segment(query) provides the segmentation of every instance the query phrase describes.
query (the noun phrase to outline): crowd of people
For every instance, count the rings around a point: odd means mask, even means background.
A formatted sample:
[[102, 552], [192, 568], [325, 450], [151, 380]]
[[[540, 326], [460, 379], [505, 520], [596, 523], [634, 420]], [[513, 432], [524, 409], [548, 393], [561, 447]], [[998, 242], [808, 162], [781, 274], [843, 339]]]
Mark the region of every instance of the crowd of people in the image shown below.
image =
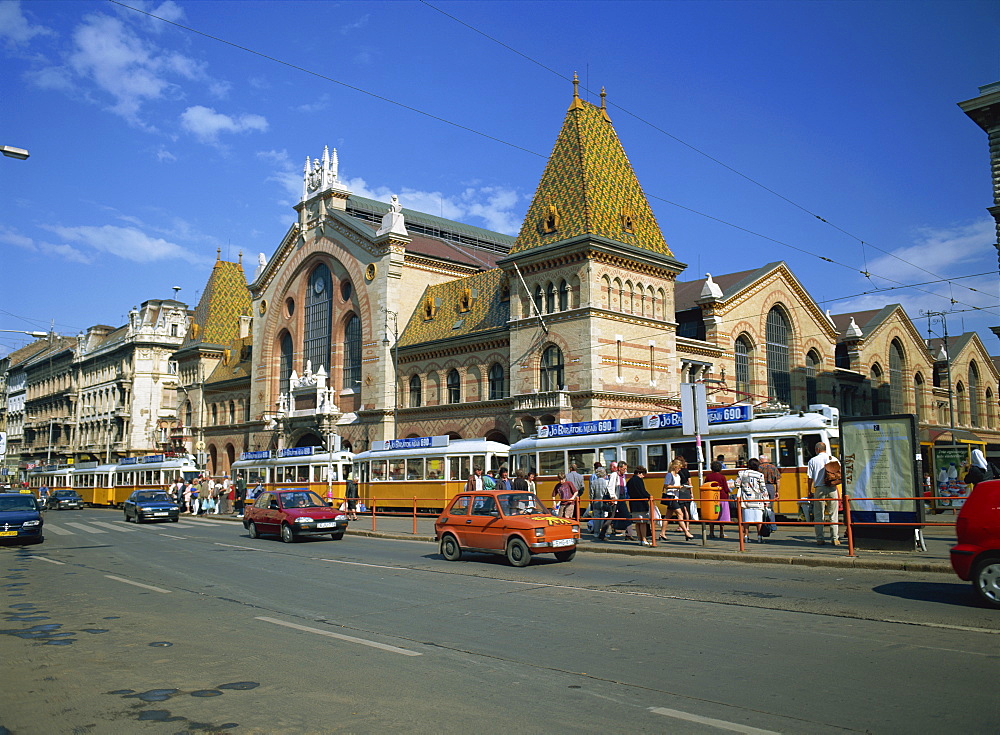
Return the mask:
[[241, 476], [232, 481], [228, 474], [219, 479], [203, 474], [188, 480], [177, 478], [167, 489], [167, 496], [180, 506], [182, 514], [193, 515], [234, 515], [242, 518], [245, 503], [255, 497], [255, 490], [262, 490], [263, 486], [258, 483], [248, 491], [247, 483]]

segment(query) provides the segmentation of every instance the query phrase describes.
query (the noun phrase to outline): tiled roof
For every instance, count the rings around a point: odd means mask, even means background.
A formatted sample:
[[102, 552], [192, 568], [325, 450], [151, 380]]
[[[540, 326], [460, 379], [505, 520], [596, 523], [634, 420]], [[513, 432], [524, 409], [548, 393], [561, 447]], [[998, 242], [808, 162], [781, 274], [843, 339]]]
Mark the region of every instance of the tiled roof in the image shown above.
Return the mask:
[[898, 308], [899, 304], [891, 304], [879, 309], [837, 314], [830, 314], [839, 335], [842, 336], [845, 330], [849, 327], [852, 317], [866, 338], [894, 309]]
[[[722, 300], [727, 300], [754, 282], [781, 265], [784, 261], [778, 261], [750, 270], [718, 275], [713, 274], [712, 279], [719, 286], [723, 293]], [[691, 281], [677, 282], [675, 288], [675, 311], [679, 312], [696, 306], [696, 301], [701, 298], [701, 294], [707, 279], [703, 278]]]
[[[502, 292], [506, 284], [506, 277], [501, 269], [493, 269], [428, 287], [400, 336], [400, 346], [405, 347], [440, 340], [486, 332], [493, 330], [506, 329], [509, 316], [509, 300], [501, 300]], [[463, 296], [472, 296], [472, 304], [468, 311], [461, 310]], [[435, 311], [433, 317], [427, 320], [426, 305], [431, 305]]]
[[182, 348], [198, 343], [204, 343], [216, 345], [228, 345], [239, 338], [239, 317], [251, 314], [251, 296], [241, 264], [217, 260], [198, 304], [194, 311], [193, 324], [198, 328], [189, 330]]
[[26, 346], [13, 351], [6, 356], [8, 360], [8, 364], [10, 368], [17, 366], [39, 354], [48, 348], [49, 343], [47, 338], [40, 338]]
[[206, 381], [207, 384], [212, 384], [241, 379], [248, 379], [252, 371], [251, 347], [252, 343], [252, 336], [241, 339], [237, 339], [228, 345], [225, 351], [224, 358], [220, 360]]
[[[573, 103], [568, 111], [511, 254], [542, 247], [580, 236], [599, 236], [672, 257], [654, 216], [605, 109], [583, 101], [574, 95]], [[552, 232], [546, 232], [546, 219], [554, 213], [556, 221]]]
[[[497, 260], [505, 254], [497, 250], [484, 249], [441, 237], [434, 237], [420, 234], [408, 230], [411, 240], [406, 246], [406, 253], [448, 261], [471, 267], [485, 269], [494, 267]], [[379, 224], [362, 220], [362, 224], [373, 231], [377, 231]], [[410, 224], [407, 220], [406, 224], [408, 228]]]

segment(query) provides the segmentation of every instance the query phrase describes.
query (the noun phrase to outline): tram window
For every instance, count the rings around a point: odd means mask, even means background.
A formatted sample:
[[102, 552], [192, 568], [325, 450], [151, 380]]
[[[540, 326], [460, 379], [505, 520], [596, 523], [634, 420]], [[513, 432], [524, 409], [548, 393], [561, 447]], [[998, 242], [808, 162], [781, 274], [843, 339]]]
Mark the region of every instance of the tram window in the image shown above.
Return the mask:
[[424, 458], [413, 458], [406, 460], [406, 480], [424, 480]]
[[568, 459], [567, 470], [569, 464], [576, 464], [578, 471], [584, 475], [588, 475], [593, 472], [593, 467], [595, 454], [594, 450], [588, 449], [572, 449], [568, 451]]
[[764, 456], [772, 463], [778, 465], [777, 448], [776, 446], [777, 440], [773, 438], [757, 439], [757, 456]]
[[467, 480], [471, 473], [469, 456], [449, 457], [449, 479], [458, 480]]
[[551, 451], [547, 452], [539, 452], [539, 462], [538, 475], [554, 475], [566, 471], [566, 464], [564, 458], [564, 453], [561, 451]]
[[309, 464], [304, 466], [298, 466], [294, 468], [296, 472], [296, 482], [308, 482], [310, 479], [310, 468]]
[[507, 457], [496, 454], [489, 454], [489, 465], [491, 469], [496, 470], [507, 467]]
[[515, 456], [514, 465], [515, 467], [523, 471], [526, 476], [533, 466], [533, 455], [529, 454], [520, 454]]
[[492, 468], [486, 464], [486, 455], [473, 455], [472, 460], [472, 467], [481, 467], [485, 471]]
[[388, 479], [394, 481], [403, 480], [405, 476], [405, 460], [401, 459], [390, 459], [388, 462]]
[[746, 439], [736, 440], [720, 441], [710, 442], [709, 456], [711, 461], [718, 461], [721, 454], [722, 458], [721, 461], [726, 468], [745, 468], [748, 460], [748, 442]]
[[599, 455], [603, 464], [607, 470], [610, 466], [610, 462], [617, 462], [617, 448], [611, 447], [609, 448], [601, 448], [599, 451]]
[[665, 472], [668, 468], [669, 463], [666, 445], [647, 445], [647, 469], [651, 472]]
[[[824, 440], [820, 434], [804, 434], [801, 439], [804, 458], [806, 462], [816, 454], [815, 449], [816, 444]], [[826, 447], [829, 452], [831, 447]]]
[[630, 447], [624, 447], [624, 452], [625, 460], [630, 470], [634, 472], [634, 469], [642, 464], [641, 455], [641, 448], [637, 446], [632, 446]]
[[431, 480], [439, 480], [444, 478], [444, 460], [441, 458], [428, 458], [426, 461], [426, 479]]
[[798, 466], [798, 458], [799, 454], [796, 445], [796, 439], [792, 437], [778, 439], [778, 466], [783, 467], [794, 467]]
[[694, 471], [698, 466], [698, 450], [695, 442], [675, 442], [670, 445], [670, 459], [682, 456], [686, 461], [690, 470]]

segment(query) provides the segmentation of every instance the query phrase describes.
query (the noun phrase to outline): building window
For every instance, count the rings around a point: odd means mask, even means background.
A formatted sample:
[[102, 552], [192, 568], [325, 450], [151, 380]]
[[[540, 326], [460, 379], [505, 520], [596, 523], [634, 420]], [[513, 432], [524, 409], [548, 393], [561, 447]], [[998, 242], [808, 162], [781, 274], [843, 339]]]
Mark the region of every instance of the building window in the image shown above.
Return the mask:
[[881, 367], [877, 364], [874, 364], [870, 371], [871, 409], [871, 415], [878, 415], [887, 409], [883, 404], [883, 398], [886, 386], [883, 383], [883, 375]]
[[969, 368], [968, 381], [968, 393], [971, 425], [975, 427], [980, 426], [980, 422], [979, 401], [978, 397], [979, 389], [979, 374], [978, 369], [975, 363], [971, 363]]
[[551, 345], [543, 351], [540, 366], [540, 390], [544, 392], [557, 391], [563, 386], [564, 372], [563, 356], [560, 349], [556, 345]]
[[422, 404], [422, 385], [420, 377], [418, 375], [414, 375], [410, 378], [409, 385], [409, 407], [414, 408], [420, 407]]
[[889, 352], [889, 411], [895, 414], [902, 413], [904, 409], [904, 392], [903, 385], [904, 355], [901, 345], [896, 339], [890, 343]]
[[211, 408], [211, 421], [212, 425], [218, 425], [218, 409], [217, 404], [212, 403]]
[[913, 385], [914, 389], [915, 409], [916, 420], [918, 425], [923, 421], [923, 377], [918, 373], [914, 376]]
[[962, 426], [967, 425], [966, 416], [966, 392], [965, 387], [960, 381], [955, 388], [956, 397], [957, 425]]
[[566, 281], [562, 280], [559, 285], [558, 296], [558, 307], [560, 311], [566, 311], [569, 307], [569, 287]]
[[331, 344], [330, 340], [332, 307], [330, 271], [326, 265], [321, 264], [315, 268], [309, 278], [304, 317], [304, 355], [314, 372], [322, 365], [329, 373]]
[[534, 292], [534, 305], [536, 313], [541, 315], [543, 306], [543, 293], [541, 285], [537, 285]]
[[502, 399], [508, 397], [508, 392], [506, 384], [506, 376], [505, 371], [499, 363], [494, 363], [490, 368], [488, 375], [488, 394], [489, 400], [493, 400]]
[[192, 422], [193, 418], [193, 412], [192, 403], [188, 400], [185, 405], [185, 426], [189, 428], [193, 426]]
[[458, 371], [452, 368], [447, 375], [446, 382], [448, 403], [455, 404], [461, 402], [461, 380]]
[[789, 362], [789, 342], [790, 328], [784, 313], [777, 307], [773, 307], [768, 313], [766, 323], [766, 353], [768, 380], [768, 395], [771, 402], [787, 405], [791, 404], [791, 382]]
[[820, 362], [818, 354], [811, 349], [806, 355], [805, 372], [806, 396], [806, 403], [807, 407], [818, 403], [818, 394], [817, 375]]
[[751, 397], [751, 363], [752, 349], [749, 339], [745, 336], [741, 336], [736, 339], [734, 352], [735, 360], [735, 375], [736, 391], [740, 398], [745, 399]]
[[553, 313], [556, 309], [556, 293], [554, 283], [548, 282], [546, 290], [546, 300], [545, 298], [546, 313]]
[[985, 428], [995, 428], [994, 406], [995, 406], [992, 389], [986, 387], [985, 394], [985, 404], [986, 408], [985, 415], [986, 417]]
[[280, 348], [279, 381], [279, 392], [288, 394], [290, 390], [290, 378], [293, 368], [293, 344], [291, 336], [287, 332], [281, 337]]
[[234, 401], [229, 401], [229, 424], [236, 424], [236, 409]]
[[835, 368], [850, 369], [851, 367], [850, 356], [848, 350], [847, 345], [841, 343], [836, 345], [835, 350]]
[[343, 390], [359, 390], [361, 382], [361, 369], [362, 339], [361, 322], [358, 316], [352, 314], [345, 325], [344, 342]]

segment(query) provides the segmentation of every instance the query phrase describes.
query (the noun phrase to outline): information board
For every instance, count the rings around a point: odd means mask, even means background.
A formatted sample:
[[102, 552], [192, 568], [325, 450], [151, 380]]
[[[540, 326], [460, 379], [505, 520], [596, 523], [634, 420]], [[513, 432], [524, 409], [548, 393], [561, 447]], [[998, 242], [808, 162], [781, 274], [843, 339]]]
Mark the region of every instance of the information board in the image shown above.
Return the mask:
[[859, 523], [915, 523], [920, 521], [920, 477], [918, 472], [915, 416], [908, 414], [887, 416], [841, 419], [840, 425], [842, 458], [844, 480], [843, 489], [852, 499], [851, 508], [852, 520]]

